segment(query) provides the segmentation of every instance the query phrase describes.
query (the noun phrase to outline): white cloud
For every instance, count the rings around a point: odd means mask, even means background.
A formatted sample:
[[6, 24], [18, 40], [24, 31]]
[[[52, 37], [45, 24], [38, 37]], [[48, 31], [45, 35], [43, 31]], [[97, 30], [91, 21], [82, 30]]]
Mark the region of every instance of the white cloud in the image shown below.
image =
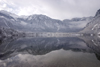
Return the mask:
[[52, 18], [59, 19], [66, 19], [66, 18], [70, 19], [74, 17], [81, 17], [90, 16], [94, 16], [96, 11], [100, 8], [99, 5], [100, 7], [100, 0], [8, 0], [10, 1], [4, 0], [0, 0], [0, 10], [5, 10], [15, 13], [19, 15], [24, 15], [39, 14], [44, 14]]

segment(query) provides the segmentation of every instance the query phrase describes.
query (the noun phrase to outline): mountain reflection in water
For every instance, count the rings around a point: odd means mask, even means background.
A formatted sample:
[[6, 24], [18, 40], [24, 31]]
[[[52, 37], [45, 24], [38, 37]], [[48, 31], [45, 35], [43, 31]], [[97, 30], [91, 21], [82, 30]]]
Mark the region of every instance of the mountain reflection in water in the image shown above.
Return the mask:
[[100, 67], [100, 39], [97, 37], [81, 37], [77, 38], [73, 37], [57, 38], [53, 38], [53, 37], [51, 38], [21, 38], [17, 39], [9, 38], [1, 39], [0, 42], [0, 67]]

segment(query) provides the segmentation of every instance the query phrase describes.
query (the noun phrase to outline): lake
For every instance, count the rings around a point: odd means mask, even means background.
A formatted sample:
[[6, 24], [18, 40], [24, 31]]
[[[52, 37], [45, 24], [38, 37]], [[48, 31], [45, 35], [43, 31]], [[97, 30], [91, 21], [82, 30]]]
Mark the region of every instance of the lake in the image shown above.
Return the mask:
[[93, 36], [91, 37], [87, 36], [85, 37], [34, 37], [16, 38], [8, 38], [0, 39], [0, 67], [100, 67], [100, 38], [98, 37]]

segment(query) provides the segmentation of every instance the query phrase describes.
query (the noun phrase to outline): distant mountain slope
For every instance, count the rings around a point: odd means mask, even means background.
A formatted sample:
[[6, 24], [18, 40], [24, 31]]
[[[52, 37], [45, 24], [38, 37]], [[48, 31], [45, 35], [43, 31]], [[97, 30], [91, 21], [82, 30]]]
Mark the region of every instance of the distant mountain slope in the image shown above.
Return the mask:
[[92, 34], [100, 33], [100, 9], [99, 9], [96, 14], [94, 18], [90, 21], [82, 31], [79, 32], [81, 33], [92, 33], [90, 34], [94, 33]]
[[37, 15], [23, 16], [21, 17], [16, 15], [12, 13], [10, 13], [6, 11], [0, 11], [0, 27], [4, 27], [13, 29], [26, 32], [77, 32], [83, 29], [88, 22], [92, 19], [94, 18], [92, 17], [77, 18], [74, 18], [70, 20], [65, 19], [65, 20], [62, 21], [60, 20], [50, 18], [44, 15]]
[[88, 23], [94, 18], [92, 17], [85, 17], [81, 18], [73, 18], [70, 20], [66, 19], [62, 21], [65, 23], [67, 23], [71, 31], [76, 31], [77, 29], [77, 32], [83, 29], [87, 24]]

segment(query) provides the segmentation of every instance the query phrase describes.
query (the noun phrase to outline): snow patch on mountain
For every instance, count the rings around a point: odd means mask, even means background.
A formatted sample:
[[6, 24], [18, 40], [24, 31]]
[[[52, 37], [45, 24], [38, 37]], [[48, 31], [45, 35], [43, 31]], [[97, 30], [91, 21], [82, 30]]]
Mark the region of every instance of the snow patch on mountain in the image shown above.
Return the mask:
[[98, 24], [95, 24], [92, 29], [93, 31], [94, 29]]
[[27, 23], [22, 21], [21, 22], [22, 25], [27, 25]]
[[1, 21], [0, 22], [0, 26], [7, 27], [17, 30], [27, 32], [31, 31], [32, 32], [75, 32], [79, 31], [85, 27], [85, 25], [94, 17], [88, 17], [78, 18], [74, 18], [70, 20], [66, 19], [62, 21], [60, 20], [50, 18], [44, 15], [38, 15], [34, 14], [36, 15], [24, 16], [18, 16], [12, 13], [5, 11], [0, 11], [0, 17]]

